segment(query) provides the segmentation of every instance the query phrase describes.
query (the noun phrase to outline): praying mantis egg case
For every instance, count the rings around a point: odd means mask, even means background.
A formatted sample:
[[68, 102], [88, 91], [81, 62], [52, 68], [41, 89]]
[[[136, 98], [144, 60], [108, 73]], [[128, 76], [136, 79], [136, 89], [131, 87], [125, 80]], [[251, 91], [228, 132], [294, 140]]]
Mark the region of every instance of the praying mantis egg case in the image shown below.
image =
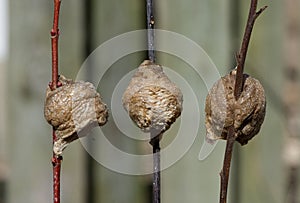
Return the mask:
[[205, 107], [206, 117], [205, 123], [206, 127], [206, 137], [208, 141], [220, 139], [226, 139], [229, 126], [234, 125], [236, 140], [242, 145], [244, 145], [258, 133], [264, 120], [266, 109], [266, 99], [264, 90], [259, 81], [244, 73], [244, 83], [243, 90], [237, 101], [235, 100], [234, 93], [235, 80], [236, 70], [233, 70], [227, 75], [218, 80], [209, 91], [209, 92], [206, 98], [206, 103]]
[[172, 82], [169, 79], [165, 74], [161, 66], [153, 63], [146, 59], [138, 68], [130, 82], [130, 83], [123, 95], [123, 105], [125, 109], [129, 114], [130, 117], [139, 128], [146, 132], [153, 130], [159, 133], [162, 133], [170, 128], [171, 124], [181, 115], [183, 98], [182, 94], [179, 88]]
[[62, 76], [60, 76], [59, 80], [63, 85], [52, 91], [49, 86], [47, 89], [44, 110], [44, 115], [48, 123], [54, 127], [55, 132], [57, 139], [54, 143], [54, 154], [60, 155], [65, 147], [74, 140], [78, 139], [78, 135], [83, 136], [92, 127], [98, 125], [102, 126], [107, 122], [108, 112], [106, 105], [102, 101], [100, 95], [91, 83], [81, 81], [75, 82]]

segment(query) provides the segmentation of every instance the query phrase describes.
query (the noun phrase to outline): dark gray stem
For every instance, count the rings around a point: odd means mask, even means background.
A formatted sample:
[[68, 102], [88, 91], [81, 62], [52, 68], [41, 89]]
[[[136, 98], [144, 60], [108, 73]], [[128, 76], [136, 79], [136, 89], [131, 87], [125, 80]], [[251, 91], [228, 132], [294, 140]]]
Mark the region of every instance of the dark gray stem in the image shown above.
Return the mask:
[[153, 4], [153, 0], [146, 0], [147, 18], [147, 41], [148, 57], [150, 61], [155, 62], [154, 41], [154, 23], [155, 23], [154, 19]]
[[160, 169], [161, 171], [160, 162], [160, 136], [162, 135], [157, 135], [157, 133], [151, 132], [151, 139], [150, 144], [152, 145], [153, 149], [153, 173], [152, 192], [152, 202], [155, 203], [160, 203], [160, 193], [161, 188], [160, 183], [161, 178], [160, 177]]

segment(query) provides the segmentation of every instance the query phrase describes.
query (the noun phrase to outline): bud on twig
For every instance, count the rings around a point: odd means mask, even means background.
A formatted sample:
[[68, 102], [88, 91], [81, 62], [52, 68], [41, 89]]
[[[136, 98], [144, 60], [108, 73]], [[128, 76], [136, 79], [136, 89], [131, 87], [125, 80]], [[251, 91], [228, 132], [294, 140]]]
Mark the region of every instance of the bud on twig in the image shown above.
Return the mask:
[[233, 125], [236, 133], [236, 139], [241, 145], [245, 145], [253, 137], [258, 133], [264, 120], [266, 107], [266, 102], [265, 93], [263, 88], [259, 81], [246, 74], [243, 74], [243, 83], [244, 81], [243, 91], [237, 101], [235, 99], [234, 92], [236, 69], [235, 69], [229, 73], [231, 74], [226, 75], [216, 82], [210, 90], [206, 99], [206, 104], [205, 108], [206, 116], [206, 136], [208, 140], [227, 139], [227, 136], [229, 127]]
[[45, 105], [44, 108], [44, 115], [49, 124], [51, 124], [54, 128], [57, 139], [54, 141], [53, 150], [56, 155], [61, 155], [62, 152], [67, 145], [74, 140], [78, 139], [78, 133], [82, 133], [83, 136], [92, 127], [98, 125], [102, 126], [107, 122], [108, 112], [106, 105], [103, 103], [99, 94], [91, 83], [81, 81], [75, 82], [60, 75], [59, 82], [63, 85], [53, 90], [49, 87], [47, 88]]
[[172, 123], [181, 115], [183, 98], [182, 94], [179, 88], [172, 82], [169, 79], [165, 74], [161, 66], [153, 63], [146, 59], [138, 68], [133, 77], [123, 96], [123, 105], [131, 118], [137, 125], [141, 129], [146, 132], [155, 131], [157, 135], [162, 133], [169, 129]]

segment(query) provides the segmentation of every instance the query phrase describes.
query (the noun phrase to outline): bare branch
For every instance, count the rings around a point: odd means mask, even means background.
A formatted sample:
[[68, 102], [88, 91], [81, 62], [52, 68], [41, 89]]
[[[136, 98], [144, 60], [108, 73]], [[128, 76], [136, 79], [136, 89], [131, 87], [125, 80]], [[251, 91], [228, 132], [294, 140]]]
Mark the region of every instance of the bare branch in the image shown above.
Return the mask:
[[[250, 6], [247, 24], [245, 30], [243, 39], [240, 51], [236, 56], [237, 64], [237, 70], [235, 84], [234, 95], [237, 101], [243, 90], [244, 77], [243, 76], [245, 60], [247, 55], [248, 47], [250, 41], [251, 35], [256, 18], [267, 8], [267, 6], [263, 7], [258, 11], [256, 11], [257, 7], [257, 0], [251, 0], [251, 4]], [[234, 126], [231, 126], [228, 131], [227, 137], [227, 141], [224, 158], [223, 166], [222, 170], [220, 174], [221, 179], [220, 194], [220, 203], [226, 203], [229, 177], [231, 162], [232, 153], [235, 140], [235, 133]]]
[[[58, 50], [59, 28], [58, 29], [59, 22], [59, 16], [61, 0], [54, 0], [54, 9], [53, 26], [50, 33], [51, 37], [52, 59], [52, 79], [50, 87], [53, 90], [57, 88], [57, 87], [61, 85], [59, 82], [58, 75]], [[52, 161], [53, 167], [53, 202], [56, 203], [60, 203], [60, 178], [61, 164], [62, 158], [61, 156], [57, 156], [53, 153]], [[53, 140], [53, 144], [56, 139], [55, 133], [53, 128], [53, 135], [52, 133]]]

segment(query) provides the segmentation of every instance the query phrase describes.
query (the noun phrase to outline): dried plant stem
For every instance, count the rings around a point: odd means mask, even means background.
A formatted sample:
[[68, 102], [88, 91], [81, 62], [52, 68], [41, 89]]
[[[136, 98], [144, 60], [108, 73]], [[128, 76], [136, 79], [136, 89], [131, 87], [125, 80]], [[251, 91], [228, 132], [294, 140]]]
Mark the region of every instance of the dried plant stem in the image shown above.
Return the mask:
[[233, 147], [234, 147], [235, 137], [235, 131], [233, 126], [231, 126], [228, 130], [227, 141], [226, 145], [225, 154], [224, 158], [222, 171], [220, 173], [221, 180], [220, 197], [220, 203], [226, 203], [228, 186], [229, 176], [231, 163]]
[[[58, 27], [59, 21], [59, 15], [61, 0], [54, 0], [54, 9], [53, 26], [50, 33], [51, 37], [52, 57], [52, 74], [51, 89], [53, 90], [57, 87], [61, 85], [58, 81], [58, 47], [59, 31]], [[53, 167], [53, 202], [56, 203], [60, 203], [60, 178], [61, 164], [62, 158], [61, 156], [57, 156], [53, 153], [52, 161]], [[53, 130], [53, 144], [56, 139], [56, 134], [55, 136], [54, 128]]]
[[251, 35], [255, 21], [260, 14], [268, 7], [266, 6], [262, 7], [259, 11], [256, 11], [257, 7], [257, 0], [251, 0], [251, 3], [247, 22], [241, 47], [240, 51], [237, 55], [237, 70], [235, 88], [234, 94], [237, 101], [242, 91], [243, 85], [243, 75], [245, 60], [247, 55], [248, 47], [250, 41]]
[[154, 19], [153, 4], [153, 0], [146, 0], [147, 19], [147, 34], [148, 36], [147, 41], [148, 53], [148, 57], [150, 61], [155, 62], [154, 42], [154, 23], [155, 23]]
[[150, 144], [152, 145], [153, 149], [153, 171], [152, 194], [152, 202], [155, 203], [160, 203], [160, 135], [154, 134], [151, 133], [151, 139]]
[[53, 26], [50, 33], [51, 37], [52, 55], [52, 80], [51, 85], [52, 89], [55, 89], [58, 85], [58, 48], [59, 30], [58, 26], [59, 22], [59, 15], [61, 0], [54, 0], [54, 9]]
[[53, 155], [52, 161], [53, 167], [53, 202], [56, 203], [60, 203], [60, 180], [61, 164], [62, 158], [61, 156], [57, 156]]
[[[156, 133], [151, 132], [151, 137], [150, 144], [152, 145], [153, 149], [153, 172], [152, 193], [152, 199], [153, 203], [160, 203], [160, 150], [160, 138], [159, 140], [160, 135], [154, 134]], [[154, 11], [153, 0], [146, 0], [147, 23], [147, 40], [148, 58], [150, 61], [155, 62], [154, 37], [154, 23], [155, 25], [154, 16]]]
[[[243, 74], [245, 61], [252, 32], [255, 21], [260, 14], [268, 7], [266, 6], [257, 11], [257, 0], [251, 0], [251, 3], [248, 18], [240, 51], [237, 55], [237, 71], [234, 92], [235, 98], [237, 101], [243, 90]], [[227, 141], [224, 158], [223, 166], [222, 170], [220, 174], [221, 179], [220, 194], [220, 203], [226, 203], [227, 199], [227, 193], [229, 178], [231, 162], [232, 154], [233, 149], [235, 140], [236, 139], [235, 134], [234, 126], [231, 126], [228, 131], [227, 137]]]

